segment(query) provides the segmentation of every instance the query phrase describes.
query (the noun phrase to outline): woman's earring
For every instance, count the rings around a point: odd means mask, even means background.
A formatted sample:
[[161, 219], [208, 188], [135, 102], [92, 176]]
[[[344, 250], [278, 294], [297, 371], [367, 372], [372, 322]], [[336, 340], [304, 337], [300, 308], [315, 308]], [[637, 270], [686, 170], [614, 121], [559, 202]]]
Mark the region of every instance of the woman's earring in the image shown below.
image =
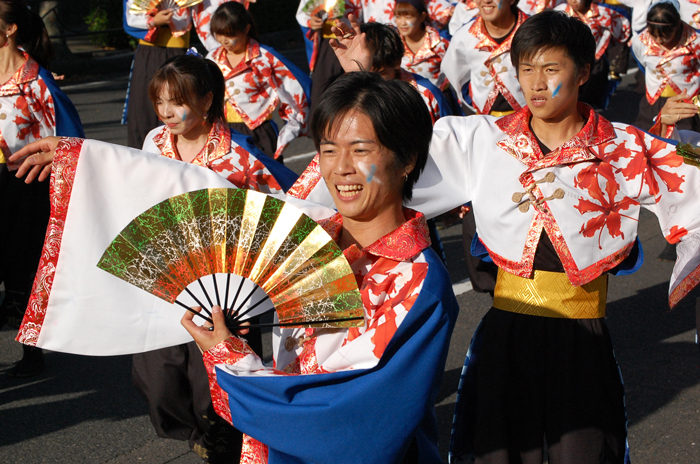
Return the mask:
[[407, 183], [408, 179], [408, 175], [407, 173], [404, 177], [404, 178]]
[[9, 45], [9, 40], [10, 36], [9, 35], [5, 35], [6, 39], [6, 42], [2, 45], [3, 49], [4, 47], [8, 47]]

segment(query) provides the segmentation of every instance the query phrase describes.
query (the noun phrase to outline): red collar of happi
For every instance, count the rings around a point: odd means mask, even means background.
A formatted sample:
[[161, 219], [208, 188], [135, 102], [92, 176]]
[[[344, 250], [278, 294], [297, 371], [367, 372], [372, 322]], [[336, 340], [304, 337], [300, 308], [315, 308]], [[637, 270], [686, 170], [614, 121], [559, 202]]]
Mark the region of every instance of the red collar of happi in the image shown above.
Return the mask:
[[[231, 148], [231, 136], [230, 131], [226, 125], [217, 120], [214, 123], [208, 135], [206, 144], [191, 162], [193, 164], [206, 167], [215, 160], [224, 156], [230, 152]], [[163, 156], [173, 159], [182, 160], [176, 149], [175, 138], [165, 125], [160, 133], [154, 137], [154, 143]]]
[[527, 166], [526, 172], [530, 172], [540, 169], [557, 165], [570, 164], [593, 159], [597, 157], [588, 147], [605, 143], [615, 138], [615, 131], [612, 123], [595, 112], [591, 106], [578, 102], [578, 110], [587, 120], [585, 125], [577, 134], [564, 144], [551, 152], [547, 156], [543, 155], [536, 138], [530, 127], [531, 112], [527, 106], [512, 114], [501, 118], [496, 121], [496, 125], [507, 135], [506, 139], [497, 142], [498, 146]]
[[[361, 249], [354, 244], [343, 251], [349, 261], [353, 262], [365, 254], [369, 254], [397, 261], [403, 261], [413, 258], [419, 254], [431, 244], [430, 235], [425, 216], [421, 213], [404, 207], [403, 211], [406, 222], [391, 232], [382, 237], [370, 245]], [[341, 214], [337, 213], [321, 223], [322, 226], [337, 243], [340, 238], [343, 227], [343, 222]]]

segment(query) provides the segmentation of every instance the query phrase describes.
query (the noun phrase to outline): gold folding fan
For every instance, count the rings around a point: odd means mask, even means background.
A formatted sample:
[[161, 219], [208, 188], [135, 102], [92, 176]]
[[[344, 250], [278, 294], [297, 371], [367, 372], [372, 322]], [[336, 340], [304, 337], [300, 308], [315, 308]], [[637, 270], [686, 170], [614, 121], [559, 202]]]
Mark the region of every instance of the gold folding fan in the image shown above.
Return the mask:
[[[216, 188], [195, 191], [172, 197], [152, 207], [131, 221], [108, 246], [98, 264], [100, 268], [164, 300], [190, 309], [177, 298], [186, 293], [209, 314], [202, 300], [213, 303], [203, 281], [214, 290], [215, 300], [223, 309], [230, 329], [237, 329], [245, 318], [276, 311], [279, 322], [274, 324], [255, 324], [251, 326], [320, 327], [356, 327], [364, 324], [364, 310], [353, 272], [340, 249], [322, 227], [295, 207], [273, 197], [252, 190]], [[198, 298], [188, 286], [196, 281], [206, 298]], [[265, 302], [275, 307], [264, 311]], [[256, 293], [263, 297], [253, 302]]]
[[179, 9], [193, 6], [203, 2], [203, 0], [134, 0], [129, 10], [133, 14], [143, 14], [155, 10], [177, 10]]

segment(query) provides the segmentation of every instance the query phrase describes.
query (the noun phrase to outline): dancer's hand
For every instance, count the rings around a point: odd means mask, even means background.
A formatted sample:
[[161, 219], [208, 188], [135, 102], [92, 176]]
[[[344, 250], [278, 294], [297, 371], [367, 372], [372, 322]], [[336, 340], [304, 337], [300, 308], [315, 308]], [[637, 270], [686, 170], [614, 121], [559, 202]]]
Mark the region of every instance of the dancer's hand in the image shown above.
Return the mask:
[[322, 28], [325, 21], [321, 18], [313, 14], [310, 18], [309, 25], [311, 30], [317, 31], [321, 29]]
[[9, 161], [13, 162], [17, 162], [27, 157], [17, 171], [16, 175], [17, 179], [26, 176], [25, 181], [28, 184], [38, 177], [38, 181], [43, 181], [48, 178], [51, 172], [51, 166], [55, 154], [55, 150], [61, 137], [46, 137], [26, 145], [9, 157]]
[[371, 53], [366, 44], [366, 35], [361, 32], [359, 23], [355, 17], [351, 13], [348, 17], [351, 27], [341, 22], [339, 27], [332, 27], [331, 30], [338, 39], [331, 39], [329, 43], [336, 55], [345, 72], [360, 71], [371, 71]]
[[675, 125], [681, 120], [695, 116], [700, 110], [696, 105], [688, 102], [687, 90], [685, 88], [681, 94], [668, 98], [668, 99], [659, 113], [659, 117], [662, 124], [669, 125]]
[[[221, 342], [233, 336], [227, 327], [224, 315], [220, 306], [214, 305], [212, 309], [212, 317], [213, 325], [207, 322], [200, 327], [193, 320], [195, 314], [189, 311], [184, 314], [181, 320], [182, 325], [190, 334], [196, 343], [203, 352], [207, 351]], [[193, 310], [199, 313], [202, 309], [194, 306]]]
[[160, 10], [154, 15], [152, 19], [152, 23], [156, 26], [163, 26], [169, 24], [171, 19], [174, 14], [173, 10], [168, 9], [166, 10]]

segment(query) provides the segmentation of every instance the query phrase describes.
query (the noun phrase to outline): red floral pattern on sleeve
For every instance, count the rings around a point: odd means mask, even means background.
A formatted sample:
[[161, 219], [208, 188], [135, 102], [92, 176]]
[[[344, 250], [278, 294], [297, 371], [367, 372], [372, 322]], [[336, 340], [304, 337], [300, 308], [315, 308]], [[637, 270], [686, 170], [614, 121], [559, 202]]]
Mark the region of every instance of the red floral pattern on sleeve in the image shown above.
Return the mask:
[[[684, 176], [665, 170], [663, 166], [677, 168], [683, 164], [683, 158], [670, 151], [660, 157], [659, 153], [668, 146], [663, 140], [652, 138], [650, 148], [643, 147], [637, 148], [629, 145], [627, 139], [620, 144], [609, 154], [609, 160], [618, 161], [623, 158], [629, 158], [627, 165], [620, 171], [629, 182], [641, 174], [643, 182], [640, 186], [640, 191], [637, 196], [641, 195], [644, 184], [648, 187], [650, 194], [655, 197], [657, 204], [661, 198], [658, 180], [662, 181], [670, 192], [683, 193], [681, 186], [684, 180]], [[635, 137], [638, 133], [638, 129], [628, 125], [626, 131]]]
[[214, 408], [217, 414], [228, 422], [232, 423], [230, 412], [228, 394], [217, 384], [215, 366], [218, 364], [225, 364], [232, 365], [249, 355], [256, 355], [249, 346], [243, 341], [236, 337], [230, 337], [211, 348], [203, 354], [203, 361], [209, 377], [209, 384]]
[[61, 243], [78, 161], [82, 147], [83, 140], [75, 138], [63, 138], [56, 147], [50, 183], [51, 215], [48, 224], [44, 246], [25, 315], [21, 325], [16, 340], [24, 344], [35, 346], [43, 323], [56, 270]]

